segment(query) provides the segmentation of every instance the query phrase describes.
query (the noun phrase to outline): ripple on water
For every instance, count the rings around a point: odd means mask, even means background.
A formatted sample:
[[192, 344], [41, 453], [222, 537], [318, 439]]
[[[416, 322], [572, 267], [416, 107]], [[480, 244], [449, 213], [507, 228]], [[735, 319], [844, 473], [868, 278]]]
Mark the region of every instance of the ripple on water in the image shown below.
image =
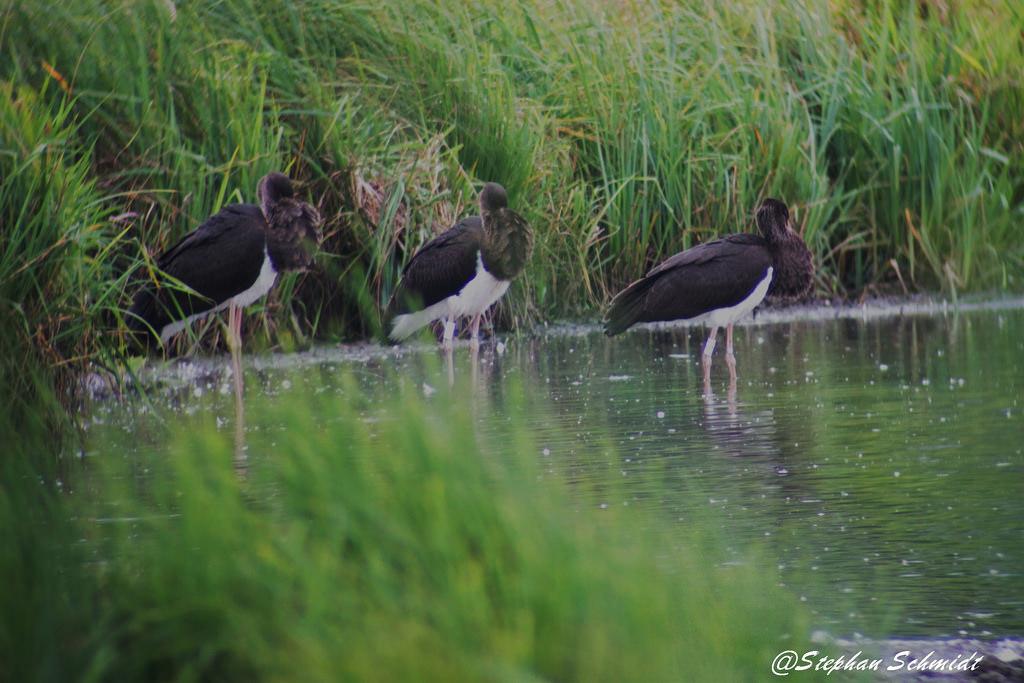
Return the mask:
[[[457, 344], [450, 369], [458, 382], [475, 382], [474, 409], [482, 444], [507, 442], [507, 391], [523, 391], [539, 415], [523, 424], [534, 433], [545, 472], [578, 481], [615, 474], [617, 498], [605, 497], [603, 505], [631, 504], [635, 514], [673, 524], [706, 516], [739, 548], [754, 544], [782, 570], [783, 580], [806, 596], [821, 625], [838, 634], [871, 627], [933, 638], [1018, 632], [1024, 617], [1024, 499], [1019, 492], [1024, 476], [1024, 418], [1019, 403], [1024, 391], [1024, 299], [1007, 302], [964, 302], [959, 310], [941, 301], [877, 302], [867, 306], [767, 309], [735, 330], [739, 383], [731, 388], [720, 352], [713, 359], [710, 393], [704, 392], [700, 358], [705, 329], [686, 325], [645, 325], [609, 340], [596, 325], [550, 325], [533, 336], [509, 337], [503, 355], [486, 344], [474, 369], [467, 346]], [[437, 348], [427, 344], [394, 347], [363, 345], [324, 345], [302, 353], [245, 357], [247, 392], [274, 398], [328, 391], [366, 391], [366, 420], [384, 419], [371, 398], [387, 393], [398, 375], [410, 377], [435, 399], [445, 396], [449, 368]], [[130, 401], [108, 403], [89, 423], [105, 454], [153, 446], [144, 427], [197, 411], [229, 411], [233, 397], [216, 390], [225, 383], [226, 356], [147, 366], [139, 380], [161, 386], [153, 415]], [[323, 416], [324, 429], [344, 429], [335, 416]]]

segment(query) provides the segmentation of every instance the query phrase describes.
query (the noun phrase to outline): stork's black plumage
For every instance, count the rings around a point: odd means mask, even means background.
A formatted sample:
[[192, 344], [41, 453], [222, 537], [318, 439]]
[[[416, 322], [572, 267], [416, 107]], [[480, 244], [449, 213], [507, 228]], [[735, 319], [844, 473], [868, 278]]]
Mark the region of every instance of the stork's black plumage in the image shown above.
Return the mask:
[[229, 339], [234, 345], [239, 342], [240, 309], [256, 301], [270, 290], [279, 272], [307, 268], [312, 261], [312, 253], [322, 238], [319, 212], [308, 203], [296, 198], [290, 179], [282, 173], [273, 172], [260, 179], [257, 191], [259, 206], [248, 204], [227, 205], [157, 258], [157, 266], [163, 274], [185, 285], [188, 290], [165, 281], [151, 282], [136, 294], [128, 315], [128, 329], [144, 346], [157, 339], [162, 345], [194, 320], [230, 307]]
[[408, 338], [417, 330], [435, 320], [445, 319], [444, 343], [450, 343], [457, 317], [471, 316], [471, 343], [477, 344], [480, 320], [484, 312], [504, 294], [513, 278], [521, 272], [532, 254], [534, 238], [532, 228], [522, 216], [507, 208], [507, 193], [498, 183], [486, 183], [479, 196], [480, 216], [467, 217], [448, 230], [427, 242], [408, 263], [384, 315], [384, 329], [391, 341], [398, 342]]
[[789, 212], [785, 204], [772, 198], [764, 200], [756, 214], [760, 235], [746, 234], [729, 235], [700, 245], [671, 257], [615, 296], [605, 317], [605, 334], [617, 335], [637, 323], [683, 319], [707, 321], [712, 326], [703, 353], [705, 378], [708, 374], [718, 328], [727, 327], [727, 360], [732, 378], [736, 376], [732, 336], [732, 324], [749, 313], [767, 297], [796, 298], [807, 292], [811, 285], [813, 270], [811, 254], [804, 242], [791, 228]]

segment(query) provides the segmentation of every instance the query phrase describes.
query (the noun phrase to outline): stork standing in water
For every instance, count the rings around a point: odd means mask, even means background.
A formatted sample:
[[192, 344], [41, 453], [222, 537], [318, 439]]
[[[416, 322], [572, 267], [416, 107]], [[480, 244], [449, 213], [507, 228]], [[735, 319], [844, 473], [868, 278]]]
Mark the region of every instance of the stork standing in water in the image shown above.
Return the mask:
[[610, 336], [621, 333], [636, 323], [675, 320], [706, 321], [711, 327], [702, 355], [705, 386], [709, 386], [711, 360], [719, 327], [726, 326], [726, 359], [732, 382], [737, 378], [733, 342], [733, 324], [747, 315], [767, 297], [796, 298], [808, 292], [812, 282], [813, 269], [811, 253], [804, 242], [792, 228], [788, 209], [782, 201], [769, 198], [764, 200], [757, 212], [758, 234], [734, 234], [704, 243], [672, 256], [615, 296], [605, 317], [605, 332]]
[[534, 242], [533, 229], [521, 215], [509, 209], [506, 190], [498, 183], [486, 183], [479, 195], [480, 215], [467, 217], [448, 230], [427, 242], [409, 262], [384, 314], [384, 330], [392, 342], [401, 342], [426, 325], [436, 320], [445, 319], [443, 345], [450, 348], [455, 331], [456, 319], [471, 316], [470, 337], [472, 349], [479, 347], [479, 328], [482, 315], [505, 294], [512, 280], [521, 272], [532, 254]]
[[228, 204], [159, 256], [156, 261], [159, 271], [186, 286], [150, 282], [135, 295], [127, 317], [128, 330], [141, 345], [148, 347], [157, 341], [162, 348], [175, 335], [196, 320], [229, 308], [228, 343], [231, 350], [237, 396], [241, 394], [240, 369], [241, 311], [268, 293], [280, 272], [307, 269], [322, 238], [320, 214], [311, 204], [296, 198], [290, 177], [279, 172], [271, 172], [259, 181], [257, 191], [259, 204]]
[[248, 204], [229, 204], [156, 258], [159, 271], [184, 284], [186, 288], [150, 283], [136, 294], [128, 315], [128, 329], [147, 345], [158, 339], [161, 347], [192, 322], [229, 308], [229, 344], [240, 344], [240, 309], [252, 304], [268, 293], [281, 271], [306, 269], [312, 262], [312, 254], [322, 238], [319, 212], [308, 203], [296, 198], [290, 179], [282, 173], [273, 172], [260, 179], [257, 191], [259, 206]]

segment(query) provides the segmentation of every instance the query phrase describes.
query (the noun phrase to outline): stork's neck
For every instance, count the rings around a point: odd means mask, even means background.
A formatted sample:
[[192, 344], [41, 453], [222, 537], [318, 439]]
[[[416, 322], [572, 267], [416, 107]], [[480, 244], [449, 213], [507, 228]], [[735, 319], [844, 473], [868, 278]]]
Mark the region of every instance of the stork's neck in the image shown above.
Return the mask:
[[776, 271], [771, 291], [772, 296], [786, 298], [795, 298], [801, 296], [808, 291], [812, 283], [813, 271], [812, 256], [806, 245], [794, 231], [786, 230], [784, 234], [769, 242], [769, 248], [772, 253]]
[[532, 251], [533, 245], [533, 237], [531, 228], [519, 215], [504, 208], [489, 210], [481, 208], [481, 214], [483, 233], [480, 244], [481, 258], [486, 269], [499, 279], [510, 280], [521, 272]]
[[481, 219], [483, 230], [483, 239], [484, 243], [491, 243], [496, 241], [499, 228], [500, 218], [501, 209], [495, 210], [489, 210], [481, 207]]

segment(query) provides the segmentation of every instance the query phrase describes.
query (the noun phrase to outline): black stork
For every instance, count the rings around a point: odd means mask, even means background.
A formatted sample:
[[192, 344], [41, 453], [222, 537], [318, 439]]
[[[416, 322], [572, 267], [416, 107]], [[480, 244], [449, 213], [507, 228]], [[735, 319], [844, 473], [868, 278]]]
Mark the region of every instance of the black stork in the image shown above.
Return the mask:
[[704, 243], [670, 257], [614, 297], [605, 318], [605, 333], [610, 336], [621, 333], [636, 323], [677, 320], [706, 321], [711, 327], [702, 355], [705, 385], [709, 383], [710, 364], [719, 327], [726, 326], [726, 359], [732, 381], [736, 378], [733, 338], [733, 324], [748, 314], [768, 296], [780, 298], [798, 298], [811, 287], [813, 271], [811, 252], [792, 227], [785, 203], [768, 197], [756, 211], [760, 235], [746, 234], [730, 235]]
[[195, 320], [229, 308], [228, 341], [234, 357], [240, 344], [241, 309], [255, 302], [269, 292], [279, 272], [306, 269], [312, 262], [312, 253], [322, 239], [320, 215], [314, 207], [296, 197], [289, 176], [273, 171], [259, 181], [257, 191], [259, 204], [229, 204], [156, 258], [159, 270], [187, 287], [149, 284], [135, 295], [127, 319], [129, 332], [146, 347], [156, 340], [163, 346], [175, 335]]
[[482, 315], [504, 295], [513, 279], [523, 270], [533, 251], [534, 237], [532, 228], [521, 215], [509, 209], [506, 191], [499, 183], [486, 183], [479, 195], [480, 215], [465, 218], [446, 231], [428, 241], [409, 261], [384, 315], [384, 329], [391, 342], [400, 342], [427, 324], [440, 319], [446, 320], [442, 343], [447, 347], [451, 345], [457, 317], [471, 316], [471, 347], [479, 346], [479, 328]]

